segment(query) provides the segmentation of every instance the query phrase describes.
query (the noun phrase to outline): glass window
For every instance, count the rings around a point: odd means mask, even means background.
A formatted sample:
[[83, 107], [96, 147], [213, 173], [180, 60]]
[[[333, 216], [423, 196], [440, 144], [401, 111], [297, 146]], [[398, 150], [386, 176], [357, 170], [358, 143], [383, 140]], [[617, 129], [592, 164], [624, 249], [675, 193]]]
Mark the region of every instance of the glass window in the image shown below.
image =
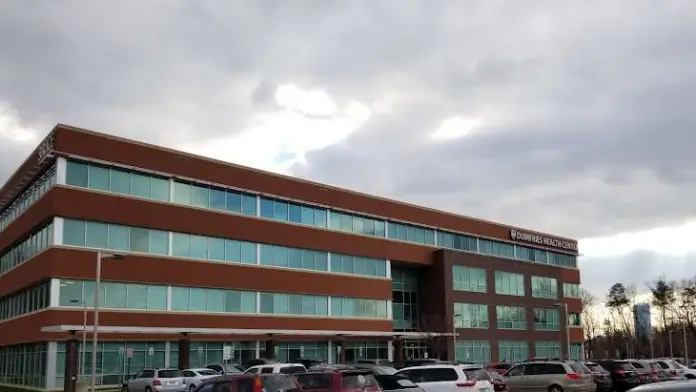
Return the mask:
[[67, 280], [61, 279], [59, 285], [60, 283], [59, 302], [59, 306], [83, 306], [78, 302], [83, 300], [83, 285], [81, 281]]
[[84, 221], [81, 221], [69, 219], [65, 219], [64, 223], [63, 244], [67, 245], [80, 246], [85, 246], [86, 238], [86, 225]]
[[563, 286], [564, 297], [579, 298], [580, 298], [580, 285], [575, 283], [565, 283], [564, 281]]
[[487, 364], [491, 362], [490, 345], [489, 341], [475, 340], [457, 340], [455, 344], [455, 354], [456, 360], [470, 363], [483, 364]]
[[129, 228], [125, 226], [117, 225], [109, 225], [108, 249], [115, 250], [121, 250], [126, 251], [130, 250], [130, 237]]
[[151, 254], [167, 255], [169, 251], [169, 236], [168, 232], [157, 230], [149, 230], [149, 250]]
[[498, 329], [510, 329], [523, 330], [527, 329], [526, 309], [524, 307], [504, 306], [496, 306], [497, 326]]
[[240, 193], [231, 191], [226, 191], [226, 210], [230, 212], [237, 213], [241, 213], [242, 207], [242, 197]]
[[225, 290], [212, 289], [208, 289], [207, 291], [206, 312], [220, 312], [218, 313], [224, 312]]
[[121, 309], [126, 307], [126, 285], [121, 283], [103, 282], [105, 294], [105, 308], [114, 308]]
[[148, 309], [148, 286], [139, 284], [129, 284], [127, 288], [127, 308], [139, 310], [143, 309]]
[[478, 268], [467, 267], [456, 265], [453, 268], [453, 286], [455, 290], [479, 292], [485, 293], [487, 290], [486, 274], [484, 269]]
[[256, 197], [257, 196], [242, 194], [242, 214], [253, 216], [257, 216]]
[[558, 297], [557, 281], [555, 278], [535, 276], [531, 276], [532, 290], [532, 296], [536, 298], [542, 298], [557, 299]]
[[225, 261], [241, 262], [241, 243], [238, 241], [225, 239]]
[[188, 257], [191, 253], [191, 236], [187, 234], [177, 233], [173, 233], [172, 240], [172, 250], [173, 256], [182, 257]]
[[149, 286], [147, 296], [147, 309], [156, 310], [166, 310], [167, 306], [167, 286]]
[[225, 260], [225, 240], [218, 238], [208, 238], [208, 258], [211, 260], [217, 260], [221, 261]]
[[111, 190], [110, 189], [110, 172], [108, 168], [94, 165], [88, 165], [88, 188], [107, 191]]
[[495, 271], [495, 290], [496, 294], [506, 295], [521, 296], [525, 296], [524, 275], [521, 274], [499, 271]]
[[109, 228], [107, 224], [94, 222], [86, 222], [86, 241], [85, 246], [90, 247], [105, 249], [108, 249], [108, 238]]
[[256, 248], [256, 244], [247, 242], [241, 242], [241, 262], [243, 263], [256, 264], [257, 258]]
[[554, 341], [536, 341], [535, 344], [535, 355], [538, 357], [546, 357], [557, 358], [561, 357], [561, 343]]
[[265, 198], [260, 198], [260, 216], [265, 218], [272, 219], [274, 218], [274, 204], [273, 200]]
[[72, 161], [68, 161], [66, 171], [66, 184], [81, 187], [88, 187], [88, 168], [86, 164], [79, 162]]
[[137, 252], [148, 253], [150, 241], [149, 230], [141, 228], [131, 227], [129, 231], [129, 235], [130, 247], [131, 251]]
[[203, 259], [207, 259], [208, 255], [208, 238], [203, 236], [191, 235], [190, 240], [191, 245], [190, 248], [190, 257], [194, 258]]
[[151, 198], [156, 200], [165, 201], [170, 201], [170, 181], [167, 179], [156, 177], [151, 177], [150, 179], [151, 185]]
[[213, 209], [222, 210], [226, 210], [226, 192], [220, 189], [210, 188], [210, 207]]
[[540, 331], [556, 331], [560, 330], [560, 324], [559, 309], [534, 309], [534, 322], [535, 330]]
[[191, 185], [184, 183], [176, 181], [174, 184], [174, 190], [173, 199], [174, 203], [189, 205], [191, 204], [192, 196]]
[[131, 178], [131, 183], [132, 195], [145, 198], [151, 198], [151, 181], [150, 177], [146, 175], [132, 173]]
[[191, 188], [192, 193], [191, 194], [191, 204], [197, 207], [208, 208], [210, 204], [210, 191], [208, 187], [204, 186], [192, 185]]
[[131, 185], [130, 172], [125, 171], [111, 168], [111, 181], [110, 188], [112, 192], [121, 194], [130, 195], [131, 193]]
[[455, 327], [460, 328], [489, 328], [488, 307], [487, 305], [480, 304], [454, 303], [454, 311]]
[[529, 359], [529, 346], [528, 342], [524, 341], [499, 341], [498, 345], [499, 347], [499, 361], [504, 362], [512, 363], [517, 362], [521, 362]]
[[171, 310], [188, 311], [190, 307], [189, 288], [183, 287], [171, 287]]
[[197, 312], [205, 312], [207, 307], [207, 289], [201, 288], [195, 288], [193, 287], [189, 289], [190, 295], [189, 310]]

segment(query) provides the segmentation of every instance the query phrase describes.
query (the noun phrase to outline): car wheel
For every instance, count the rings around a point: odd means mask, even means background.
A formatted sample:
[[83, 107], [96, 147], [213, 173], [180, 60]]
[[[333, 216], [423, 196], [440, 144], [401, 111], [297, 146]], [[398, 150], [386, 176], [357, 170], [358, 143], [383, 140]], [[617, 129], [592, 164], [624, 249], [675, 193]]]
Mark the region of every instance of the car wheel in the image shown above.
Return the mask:
[[124, 384], [123, 384], [121, 388], [121, 392], [127, 392], [129, 391], [128, 384], [126, 383]]
[[549, 387], [549, 392], [563, 392], [563, 388], [557, 385], [553, 385]]
[[195, 390], [196, 386], [195, 384], [191, 384], [189, 388], [189, 391], [192, 392]]
[[691, 380], [696, 380], [696, 376], [695, 376], [691, 374], [686, 374], [685, 377], [686, 379]]
[[152, 391], [151, 387], [147, 386], [144, 391], [147, 392], [152, 392]]

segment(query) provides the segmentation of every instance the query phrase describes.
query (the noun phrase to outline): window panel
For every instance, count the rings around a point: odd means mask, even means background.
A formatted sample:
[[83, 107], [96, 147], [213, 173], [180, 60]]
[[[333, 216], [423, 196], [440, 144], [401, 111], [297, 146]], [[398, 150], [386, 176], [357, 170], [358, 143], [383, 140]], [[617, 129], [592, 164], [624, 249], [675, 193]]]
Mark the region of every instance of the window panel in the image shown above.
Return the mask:
[[457, 340], [455, 344], [455, 356], [456, 360], [469, 363], [486, 364], [491, 362], [490, 345], [489, 341], [475, 340]]
[[240, 193], [231, 191], [226, 191], [226, 210], [235, 213], [241, 213], [242, 209], [242, 197]]
[[529, 359], [529, 346], [528, 342], [524, 341], [499, 341], [498, 345], [499, 347], [499, 355], [498, 357], [500, 361], [505, 362], [512, 363], [517, 362], [521, 362]]
[[151, 180], [150, 176], [139, 174], [133, 173], [131, 176], [131, 187], [133, 195], [145, 198], [151, 198]]
[[207, 259], [208, 255], [208, 238], [203, 236], [191, 235], [190, 238], [191, 238], [190, 257], [193, 258], [203, 259]]
[[86, 235], [86, 239], [85, 246], [104, 249], [108, 249], [108, 240], [109, 228], [107, 224], [94, 222], [86, 222], [85, 225]]
[[218, 238], [208, 238], [208, 258], [211, 260], [217, 260], [221, 261], [225, 260], [225, 240]]
[[129, 232], [130, 250], [136, 252], [148, 253], [149, 249], [150, 239], [149, 230], [141, 228], [131, 227]]
[[500, 329], [510, 329], [523, 330], [527, 329], [526, 309], [524, 307], [504, 306], [496, 306], [497, 328]]
[[166, 179], [157, 177], [150, 177], [151, 187], [151, 198], [156, 200], [165, 201], [170, 201], [170, 181]]
[[260, 201], [260, 216], [264, 218], [273, 219], [274, 217], [274, 204], [273, 200], [265, 198], [261, 198]]
[[174, 190], [173, 199], [174, 203], [186, 205], [190, 205], [192, 201], [192, 194], [191, 185], [184, 183], [176, 181], [174, 184]]
[[190, 308], [190, 292], [189, 288], [185, 287], [171, 287], [171, 309], [181, 311], [188, 311]]
[[523, 296], [525, 295], [524, 278], [523, 274], [512, 273], [500, 271], [495, 271], [495, 290], [496, 294], [506, 295]]
[[110, 181], [111, 181], [110, 186], [111, 191], [115, 193], [127, 195], [131, 194], [131, 178], [130, 172], [113, 168], [111, 168]]
[[148, 286], [139, 284], [129, 284], [127, 288], [127, 309], [136, 309], [141, 310], [148, 309]]
[[[299, 223], [303, 223], [302, 220], [302, 207], [299, 205], [291, 203], [290, 205], [289, 203], [289, 220], [290, 222]], [[310, 223], [308, 224], [313, 224], [313, 221]]]
[[157, 230], [149, 230], [149, 252], [153, 254], [163, 255], [167, 255], [169, 251], [169, 236], [168, 232]]
[[126, 285], [121, 283], [104, 282], [105, 297], [105, 308], [114, 308], [121, 309], [126, 307]]
[[556, 331], [560, 330], [560, 324], [559, 309], [534, 309], [534, 322], [535, 330], [540, 331]]
[[117, 250], [128, 251], [130, 248], [130, 237], [129, 228], [125, 226], [115, 225], [109, 225], [108, 249], [113, 250]]
[[76, 220], [69, 219], [65, 219], [64, 221], [63, 244], [67, 245], [80, 246], [85, 246], [86, 236], [86, 226], [85, 222]]
[[72, 161], [68, 161], [66, 171], [66, 184], [74, 186], [83, 187], [87, 188], [88, 184], [88, 166], [84, 163]]
[[[79, 302], [83, 300], [83, 286], [82, 281], [60, 279], [59, 306], [82, 306]], [[79, 301], [76, 303], [72, 301]]]
[[242, 196], [242, 214], [252, 216], [257, 216], [257, 201], [256, 196], [244, 194]]
[[226, 192], [223, 190], [214, 188], [210, 188], [210, 208], [218, 210], [226, 210]]
[[191, 188], [191, 205], [198, 207], [207, 208], [210, 206], [210, 191], [208, 187], [204, 186], [193, 185]]
[[488, 307], [487, 305], [478, 304], [454, 303], [455, 327], [460, 328], [489, 328]]
[[166, 310], [167, 306], [167, 286], [149, 286], [147, 294], [147, 309], [152, 310]]
[[110, 189], [110, 172], [108, 168], [100, 166], [90, 165], [88, 167], [88, 187], [92, 189], [107, 191], [111, 190]]
[[327, 226], [327, 210], [318, 208], [314, 210], [314, 225], [318, 227], [321, 227], [326, 228]]
[[191, 236], [187, 234], [174, 233], [172, 237], [173, 242], [172, 247], [172, 251], [174, 256], [181, 257], [189, 257], [191, 253]]
[[532, 290], [532, 296], [536, 298], [542, 298], [557, 299], [558, 297], [557, 281], [555, 278], [535, 276], [531, 276]]
[[478, 268], [467, 267], [456, 265], [453, 268], [453, 280], [454, 278], [453, 286], [455, 290], [479, 292], [485, 293], [487, 290], [487, 284], [485, 270]]

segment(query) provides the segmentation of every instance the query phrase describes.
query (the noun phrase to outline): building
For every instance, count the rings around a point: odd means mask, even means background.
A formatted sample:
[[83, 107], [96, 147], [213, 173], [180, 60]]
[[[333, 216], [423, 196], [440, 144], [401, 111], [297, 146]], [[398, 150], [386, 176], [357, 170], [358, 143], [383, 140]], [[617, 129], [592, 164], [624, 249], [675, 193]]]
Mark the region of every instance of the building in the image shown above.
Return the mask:
[[634, 315], [634, 320], [636, 333], [636, 337], [642, 340], [647, 341], [651, 339], [652, 335], [651, 310], [649, 303], [640, 303], [634, 305], [633, 309]]
[[91, 344], [86, 344], [87, 360], [83, 366], [81, 344], [84, 316], [88, 331], [92, 331], [97, 259], [101, 256], [98, 383], [115, 385], [124, 373], [146, 366], [197, 366], [227, 359], [239, 363], [254, 357], [273, 357], [283, 360], [314, 358], [337, 362], [360, 358], [393, 359], [428, 356], [483, 362], [565, 354], [577, 357], [583, 353], [576, 241], [438, 211], [221, 162], [59, 124], [0, 190], [0, 382], [42, 389], [73, 389], [71, 377], [78, 372], [89, 375]]

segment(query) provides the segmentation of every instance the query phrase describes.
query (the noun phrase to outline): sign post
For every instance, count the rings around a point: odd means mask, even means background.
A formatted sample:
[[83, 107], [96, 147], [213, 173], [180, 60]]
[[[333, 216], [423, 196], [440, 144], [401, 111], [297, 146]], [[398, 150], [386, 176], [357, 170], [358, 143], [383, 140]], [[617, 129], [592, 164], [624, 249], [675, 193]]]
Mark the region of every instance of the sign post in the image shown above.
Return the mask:
[[232, 347], [228, 345], [224, 345], [226, 346], [223, 346], [223, 363], [226, 363], [231, 360], [232, 356]]
[[126, 383], [130, 376], [131, 360], [132, 360], [134, 353], [134, 349], [132, 348], [128, 348], [126, 351], [127, 364], [126, 377]]

